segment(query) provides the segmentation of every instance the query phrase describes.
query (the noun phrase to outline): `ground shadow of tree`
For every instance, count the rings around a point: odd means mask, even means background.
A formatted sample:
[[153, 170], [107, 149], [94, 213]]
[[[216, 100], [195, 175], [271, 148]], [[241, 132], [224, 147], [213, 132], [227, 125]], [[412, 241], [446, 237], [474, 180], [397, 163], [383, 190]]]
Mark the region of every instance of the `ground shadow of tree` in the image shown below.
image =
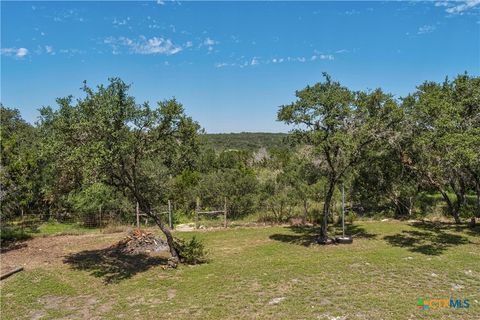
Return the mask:
[[[313, 244], [317, 244], [319, 239], [320, 229], [319, 227], [305, 226], [291, 226], [287, 228], [295, 234], [274, 234], [269, 236], [270, 239], [278, 241], [300, 245], [305, 246], [309, 246]], [[376, 237], [376, 234], [369, 233], [362, 227], [355, 225], [350, 224], [346, 226], [346, 235], [350, 235], [356, 238], [372, 239]], [[328, 230], [332, 236], [341, 233], [337, 227], [333, 227]]]
[[461, 245], [471, 243], [467, 237], [457, 234], [453, 234], [447, 231], [461, 232], [466, 231], [460, 226], [453, 227], [451, 225], [427, 222], [417, 222], [410, 224], [416, 230], [405, 230], [398, 234], [383, 237], [390, 245], [400, 247], [405, 247], [410, 251], [420, 253], [427, 255], [440, 255], [446, 250], [453, 246]]
[[422, 221], [418, 221], [410, 224], [410, 225], [420, 229], [439, 232], [450, 231], [461, 232], [471, 236], [480, 236], [480, 224], [478, 224], [472, 228], [467, 223], [462, 224], [458, 224], [449, 222], [436, 222]]
[[168, 259], [162, 257], [150, 256], [146, 254], [125, 254], [118, 250], [110, 248], [95, 250], [88, 250], [70, 254], [63, 259], [64, 263], [71, 265], [71, 267], [77, 270], [83, 270], [90, 271], [92, 276], [102, 278], [106, 284], [117, 283], [123, 280], [130, 278], [136, 274], [146, 271], [152, 267], [162, 265], [167, 265]]
[[21, 249], [22, 248], [27, 247], [27, 241], [25, 240], [21, 240], [23, 241], [0, 241], [0, 253], [5, 253], [9, 251]]

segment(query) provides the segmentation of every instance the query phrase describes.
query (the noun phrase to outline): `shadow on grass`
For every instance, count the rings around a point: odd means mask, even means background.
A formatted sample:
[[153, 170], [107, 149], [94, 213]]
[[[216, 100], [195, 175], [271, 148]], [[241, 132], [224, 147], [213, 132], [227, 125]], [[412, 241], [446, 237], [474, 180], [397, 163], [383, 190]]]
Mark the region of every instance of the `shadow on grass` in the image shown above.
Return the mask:
[[16, 250], [27, 246], [27, 241], [33, 237], [23, 229], [18, 227], [2, 227], [0, 230], [0, 252], [3, 253], [13, 250]]
[[[309, 246], [313, 244], [317, 244], [319, 239], [320, 231], [320, 227], [298, 226], [291, 226], [287, 228], [295, 234], [272, 234], [269, 238], [273, 240], [305, 246]], [[355, 225], [348, 224], [350, 225], [346, 225], [346, 235], [350, 235], [355, 238], [372, 239], [376, 237], [376, 234], [369, 233], [362, 227]], [[330, 235], [338, 234], [338, 228], [329, 228]]]
[[125, 254], [113, 248], [95, 250], [88, 250], [75, 253], [69, 255], [64, 258], [64, 263], [71, 265], [72, 269], [90, 271], [92, 276], [102, 278], [106, 284], [117, 283], [123, 280], [130, 278], [138, 273], [144, 272], [153, 267], [161, 265], [167, 265], [167, 258], [159, 257], [153, 257], [146, 254]]
[[318, 237], [320, 230], [318, 227], [298, 226], [291, 226], [287, 228], [294, 232], [294, 234], [274, 234], [269, 236], [270, 239], [283, 242], [305, 246], [309, 246], [313, 244], [317, 243]]
[[446, 250], [454, 246], [456, 246], [471, 243], [467, 237], [461, 235], [449, 233], [448, 231], [463, 232], [469, 233], [474, 231], [470, 230], [465, 226], [442, 223], [422, 222], [417, 222], [410, 224], [416, 230], [405, 230], [398, 234], [383, 237], [391, 246], [404, 247], [413, 252], [421, 253], [427, 255], [441, 255]]
[[471, 236], [480, 236], [480, 224], [478, 224], [473, 228], [469, 227], [467, 223], [462, 224], [458, 224], [447, 222], [439, 222], [419, 221], [411, 224], [411, 226], [421, 229], [426, 230], [440, 232], [446, 231], [450, 231], [461, 232]]

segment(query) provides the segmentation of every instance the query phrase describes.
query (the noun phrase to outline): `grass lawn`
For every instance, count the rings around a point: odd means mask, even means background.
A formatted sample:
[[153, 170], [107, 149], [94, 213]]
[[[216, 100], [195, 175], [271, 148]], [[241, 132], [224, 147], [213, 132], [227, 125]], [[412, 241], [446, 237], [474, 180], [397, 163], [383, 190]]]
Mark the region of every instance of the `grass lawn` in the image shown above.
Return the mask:
[[[26, 266], [26, 270], [1, 282], [1, 319], [50, 319], [54, 318], [101, 319], [227, 319], [426, 319], [480, 319], [480, 230], [474, 231], [461, 227], [392, 221], [384, 222], [356, 222], [349, 232], [356, 235], [353, 245], [323, 246], [311, 244], [316, 230], [305, 228], [273, 227], [176, 233], [180, 238], [188, 238], [194, 235], [203, 240], [209, 252], [210, 262], [206, 264], [168, 269], [161, 268], [165, 258], [141, 255], [132, 257], [104, 257], [101, 251], [118, 238], [102, 234], [76, 236], [89, 238], [88, 245], [83, 246], [80, 240], [63, 246], [63, 256], [54, 264]], [[447, 308], [434, 310], [418, 310], [417, 299], [451, 299], [469, 299], [470, 305], [468, 309]], [[51, 237], [52, 243], [62, 237]]]
[[32, 238], [33, 237], [40, 237], [58, 235], [77, 235], [81, 234], [98, 232], [102, 229], [96, 228], [88, 228], [79, 223], [61, 223], [53, 221], [51, 222], [45, 222], [37, 225], [37, 224], [28, 227], [22, 228], [19, 226], [15, 226], [8, 228], [2, 228], [1, 233], [2, 240], [6, 240], [19, 239], [19, 240]]

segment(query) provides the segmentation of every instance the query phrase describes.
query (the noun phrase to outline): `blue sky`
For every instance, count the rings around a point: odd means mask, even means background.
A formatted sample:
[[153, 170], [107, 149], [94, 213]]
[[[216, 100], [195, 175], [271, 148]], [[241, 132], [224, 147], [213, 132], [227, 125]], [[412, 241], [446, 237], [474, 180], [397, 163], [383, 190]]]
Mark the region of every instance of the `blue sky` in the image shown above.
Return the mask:
[[355, 90], [381, 88], [399, 97], [414, 90], [415, 86], [426, 80], [440, 81], [466, 71], [473, 75], [480, 75], [480, 0], [454, 2], [437, 1], [425, 2], [155, 2], [1, 2], [1, 102], [8, 107], [18, 108], [26, 120], [34, 122], [38, 115], [37, 109], [44, 105], [55, 106], [55, 98], [68, 95], [81, 96], [80, 86], [85, 79], [91, 86], [106, 82], [108, 77], [118, 76], [132, 85], [131, 92], [139, 103], [147, 100], [152, 103], [175, 96], [184, 105], [187, 112], [209, 132], [230, 132], [253, 131], [273, 132], [288, 131], [288, 127], [276, 121], [278, 106], [293, 101], [295, 91], [320, 80], [323, 71]]

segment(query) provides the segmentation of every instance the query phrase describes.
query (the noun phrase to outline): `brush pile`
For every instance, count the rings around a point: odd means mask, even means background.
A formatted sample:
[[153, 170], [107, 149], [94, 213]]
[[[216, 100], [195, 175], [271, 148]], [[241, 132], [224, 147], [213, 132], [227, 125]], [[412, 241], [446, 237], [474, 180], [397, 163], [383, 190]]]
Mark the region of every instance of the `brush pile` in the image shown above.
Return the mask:
[[168, 244], [164, 240], [157, 236], [149, 232], [144, 231], [139, 229], [134, 229], [129, 231], [126, 237], [113, 246], [121, 252], [125, 254], [139, 254], [155, 252], [159, 252], [168, 250]]

